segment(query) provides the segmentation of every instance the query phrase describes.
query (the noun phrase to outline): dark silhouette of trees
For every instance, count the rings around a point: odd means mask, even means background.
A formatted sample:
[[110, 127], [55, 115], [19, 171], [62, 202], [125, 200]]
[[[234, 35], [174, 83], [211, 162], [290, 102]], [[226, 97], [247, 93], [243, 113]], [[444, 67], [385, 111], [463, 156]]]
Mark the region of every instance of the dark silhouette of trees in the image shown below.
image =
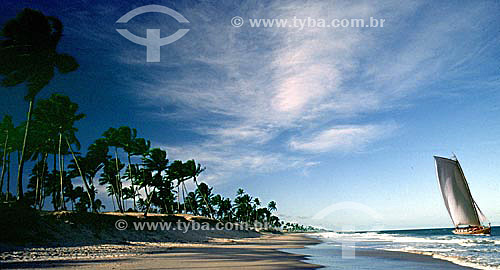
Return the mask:
[[63, 27], [61, 21], [54, 17], [46, 16], [38, 11], [30, 9], [25, 9], [17, 15], [17, 17], [6, 22], [1, 31], [2, 40], [0, 40], [0, 73], [3, 77], [1, 85], [8, 87], [16, 86], [25, 82], [27, 86], [27, 91], [25, 98], [29, 103], [27, 118], [24, 134], [18, 169], [17, 180], [17, 197], [19, 201], [23, 196], [23, 190], [22, 181], [24, 164], [26, 157], [28, 139], [33, 108], [37, 94], [51, 81], [54, 76], [56, 68], [62, 74], [68, 73], [74, 71], [78, 68], [78, 63], [72, 56], [62, 53], [58, 53], [57, 47], [62, 37]]

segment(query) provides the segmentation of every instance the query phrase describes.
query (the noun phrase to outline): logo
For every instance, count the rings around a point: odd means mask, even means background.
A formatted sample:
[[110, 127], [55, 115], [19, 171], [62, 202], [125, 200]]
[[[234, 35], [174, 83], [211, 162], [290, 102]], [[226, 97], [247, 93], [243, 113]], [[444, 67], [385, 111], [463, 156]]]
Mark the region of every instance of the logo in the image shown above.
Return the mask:
[[[190, 29], [180, 29], [171, 35], [163, 38], [160, 37], [160, 29], [146, 29], [146, 38], [137, 36], [131, 33], [128, 29], [116, 29], [123, 37], [137, 44], [146, 46], [147, 54], [146, 62], [160, 62], [160, 48], [165, 45], [167, 45], [176, 41], [183, 37]], [[127, 13], [117, 20], [116, 23], [126, 23], [134, 17], [142, 14], [151, 12], [162, 13], [170, 16], [180, 23], [190, 23], [187, 19], [179, 13], [174, 10], [164, 6], [156, 5], [147, 5], [132, 10]]]
[[120, 219], [115, 222], [115, 228], [118, 230], [122, 231], [127, 229], [128, 225], [127, 221], [123, 219]]
[[[314, 220], [320, 220], [335, 212], [340, 211], [360, 212], [360, 213], [373, 219], [374, 219], [374, 226], [366, 231], [379, 231], [383, 229], [381, 222], [383, 220], [383, 216], [378, 212], [374, 209], [367, 205], [360, 203], [349, 201], [343, 201], [345, 202], [334, 203], [329, 206], [324, 208], [315, 214], [312, 218]], [[356, 243], [355, 239], [341, 237], [339, 239], [342, 246], [342, 259], [355, 259], [356, 255]], [[351, 232], [355, 232], [356, 228], [354, 226], [344, 225], [343, 224], [341, 232], [346, 233]]]
[[232, 26], [235, 27], [239, 28], [239, 27], [243, 26], [244, 22], [244, 19], [243, 18], [239, 16], [236, 16], [232, 18], [231, 21]]

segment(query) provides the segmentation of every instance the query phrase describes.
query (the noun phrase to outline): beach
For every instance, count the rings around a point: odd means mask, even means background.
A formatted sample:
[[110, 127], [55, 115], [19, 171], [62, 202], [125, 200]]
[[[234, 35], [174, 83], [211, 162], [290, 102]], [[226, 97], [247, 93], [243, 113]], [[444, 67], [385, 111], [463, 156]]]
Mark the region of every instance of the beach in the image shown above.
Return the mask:
[[[306, 237], [301, 234], [262, 234], [259, 238], [252, 238], [233, 239], [225, 238], [215, 238], [206, 243], [144, 243], [136, 242], [125, 245], [106, 245], [66, 248], [59, 247], [42, 250], [38, 249], [37, 257], [32, 259], [35, 251], [31, 250], [18, 251], [7, 259], [3, 252], [3, 260], [0, 264], [0, 268], [9, 269], [35, 269], [39, 268], [62, 269], [74, 268], [85, 269], [221, 269], [243, 268], [248, 269], [310, 269], [319, 268], [320, 266], [305, 262], [307, 256], [288, 253], [281, 249], [300, 249], [307, 245], [318, 244], [319, 240]], [[100, 249], [108, 252], [98, 252]]]
[[[484, 246], [485, 252], [496, 244], [497, 235], [490, 238], [456, 236], [450, 235], [447, 229], [433, 230], [397, 231], [354, 233], [324, 232], [315, 233], [267, 232], [258, 232], [252, 229], [217, 229], [217, 225], [225, 224], [205, 217], [181, 214], [172, 215], [152, 214], [146, 218], [137, 213], [100, 213], [46, 212], [30, 221], [23, 219], [25, 225], [3, 227], [4, 231], [23, 242], [0, 242], [0, 268], [5, 269], [148, 269], [233, 269], [237, 268], [252, 269], [312, 269], [316, 268], [335, 269], [457, 269], [488, 268], [480, 266], [495, 266], [495, 261], [470, 253], [458, 252], [463, 249], [473, 251], [470, 246], [477, 248]], [[134, 226], [147, 221], [151, 224], [173, 225], [167, 229], [139, 229]], [[195, 229], [195, 224], [208, 224], [207, 229]], [[191, 225], [188, 230], [182, 230], [184, 226], [176, 227], [177, 224]], [[118, 226], [123, 223], [129, 224], [125, 229]], [[467, 259], [471, 256], [481, 261]]]
[[132, 242], [125, 244], [114, 244], [71, 247], [36, 248], [13, 252], [9, 255], [3, 252], [0, 268], [7, 269], [110, 269], [233, 269], [237, 268], [252, 269], [313, 269], [317, 268], [334, 269], [474, 269], [458, 265], [448, 261], [437, 259], [427, 255], [363, 248], [355, 249], [355, 258], [342, 258], [342, 248], [302, 233], [279, 234], [263, 233], [260, 237], [240, 238], [213, 238], [204, 243], [148, 242]]

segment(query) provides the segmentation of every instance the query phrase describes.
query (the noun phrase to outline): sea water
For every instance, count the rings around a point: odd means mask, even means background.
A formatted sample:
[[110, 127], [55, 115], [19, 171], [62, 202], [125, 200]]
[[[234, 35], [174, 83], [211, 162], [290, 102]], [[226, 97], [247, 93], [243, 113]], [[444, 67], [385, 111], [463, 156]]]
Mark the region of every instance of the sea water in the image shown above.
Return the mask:
[[318, 246], [315, 251], [310, 254], [314, 261], [314, 254], [326, 249], [335, 247], [338, 249], [348, 249], [344, 254], [352, 257], [353, 253], [358, 249], [378, 249], [382, 250], [415, 253], [432, 256], [440, 259], [447, 260], [460, 265], [481, 269], [500, 269], [500, 227], [492, 227], [492, 235], [454, 235], [451, 228], [441, 229], [397, 230], [391, 231], [369, 232], [327, 232], [312, 234], [312, 236], [317, 237], [323, 240], [324, 244]]

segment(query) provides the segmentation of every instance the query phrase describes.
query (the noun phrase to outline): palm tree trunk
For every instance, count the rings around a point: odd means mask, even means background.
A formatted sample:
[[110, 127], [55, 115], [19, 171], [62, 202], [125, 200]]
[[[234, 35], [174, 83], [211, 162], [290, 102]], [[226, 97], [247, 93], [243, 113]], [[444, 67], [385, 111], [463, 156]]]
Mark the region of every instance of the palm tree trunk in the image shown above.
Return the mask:
[[[204, 194], [201, 194], [204, 201], [207, 206], [208, 211], [210, 216], [211, 219], [213, 216], [210, 204], [209, 204], [207, 199], [206, 198]], [[198, 190], [199, 190], [199, 188], [196, 177], [193, 178]]]
[[54, 181], [51, 186], [53, 201], [53, 203], [54, 211], [58, 211], [57, 198], [56, 192], [57, 194], [56, 187], [56, 181], [57, 163], [57, 155], [54, 148], [53, 158], [54, 162], [53, 163], [53, 181]]
[[146, 194], [146, 198], [150, 197], [149, 196], [148, 194], [149, 194], [147, 186], [144, 186], [145, 194]]
[[[63, 172], [63, 176], [65, 176], [65, 158], [64, 154], [60, 156], [61, 160], [61, 163], [62, 167], [61, 171]], [[67, 210], [67, 206], [66, 205], [65, 200], [63, 200], [64, 210]]]
[[30, 100], [29, 104], [29, 108], [28, 112], [27, 119], [24, 136], [23, 140], [23, 144], [21, 154], [20, 161], [18, 165], [17, 186], [17, 199], [20, 200], [23, 198], [22, 176], [23, 174], [24, 162], [26, 149], [27, 137], [28, 137], [29, 125], [31, 120], [32, 110], [35, 99], [34, 97]]
[[144, 217], [147, 217], [147, 215], [150, 209], [151, 203], [151, 201], [154, 195], [155, 188], [154, 187], [150, 194], [149, 198], [147, 202], [146, 209], [144, 215]]
[[[114, 196], [111, 196], [112, 201], [113, 203], [114, 211], [116, 211], [115, 202], [116, 199], [116, 205], [118, 205], [118, 196], [115, 190], [115, 189], [111, 183], [112, 194], [110, 194]], [[118, 207], [119, 209], [121, 208], [119, 207]]]
[[[43, 158], [42, 161], [42, 169], [41, 180], [39, 190], [40, 190], [39, 195], [40, 200], [39, 198], [38, 205], [40, 211], [43, 207], [44, 195], [43, 187], [44, 183], [43, 181], [45, 173], [45, 166], [48, 155], [48, 153], [45, 153]], [[38, 197], [35, 199], [38, 200]]]
[[180, 183], [178, 183], [178, 188], [177, 186], [178, 190], [177, 195], [177, 199], [178, 213], [180, 213]]
[[[40, 181], [39, 166], [37, 166], [36, 177], [35, 195], [34, 200], [34, 208], [36, 209], [38, 197], [39, 183]], [[39, 160], [37, 156], [37, 164], [39, 164]]]
[[10, 189], [10, 176], [11, 176], [10, 172], [11, 154], [11, 153], [8, 154], [7, 171], [7, 175], [6, 192], [6, 201], [10, 200], [9, 199]]
[[134, 211], [137, 211], [136, 202], [136, 191], [134, 185], [134, 180], [135, 178], [132, 173], [131, 164], [131, 160], [130, 155], [131, 154], [127, 153], [128, 160], [129, 174], [130, 172], [131, 181], [131, 185], [133, 193], [133, 201]]
[[65, 206], [63, 190], [63, 169], [62, 160], [61, 149], [62, 137], [62, 133], [59, 133], [58, 153], [59, 159], [59, 166], [60, 184], [60, 188], [61, 210], [65, 210], [66, 207]]
[[0, 192], [1, 194], [3, 190], [4, 178], [6, 166], [7, 147], [7, 146], [9, 135], [8, 130], [6, 133], [6, 138], [4, 144], [4, 150], [2, 162], [2, 170], [1, 175], [0, 188]]
[[91, 195], [90, 188], [83, 173], [82, 172], [81, 168], [75, 155], [71, 145], [68, 139], [65, 135], [65, 139], [73, 158], [75, 161], [75, 165], [76, 165], [80, 175], [82, 177], [82, 181], [83, 181], [89, 198], [91, 210], [92, 212], [96, 212], [98, 211], [94, 208], [94, 204], [93, 199]]
[[[117, 194], [119, 198], [117, 198], [117, 203], [121, 213], [123, 213], [124, 212], [123, 207], [123, 197], [121, 183], [121, 177], [118, 164], [118, 158], [117, 147], [115, 147], [115, 163], [117, 172], [116, 179], [117, 189]], [[121, 202], [119, 203], [118, 204], [118, 199]]]
[[[187, 214], [186, 201], [185, 190], [186, 190], [184, 182], [182, 182], [182, 193], [184, 205], [184, 213]], [[189, 203], [191, 204], [190, 201]], [[187, 192], [186, 193], [187, 195]]]
[[111, 198], [113, 206], [113, 210], [116, 211], [115, 200], [112, 195]]

